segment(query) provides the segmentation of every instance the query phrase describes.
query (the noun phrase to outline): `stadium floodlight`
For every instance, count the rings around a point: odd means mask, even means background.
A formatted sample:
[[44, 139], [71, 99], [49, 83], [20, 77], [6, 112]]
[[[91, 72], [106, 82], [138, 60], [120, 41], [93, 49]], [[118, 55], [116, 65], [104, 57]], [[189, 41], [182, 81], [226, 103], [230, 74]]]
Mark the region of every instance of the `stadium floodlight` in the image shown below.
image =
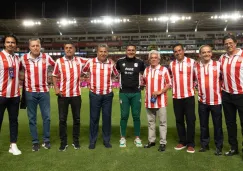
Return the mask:
[[115, 18], [108, 16], [104, 16], [106, 17], [102, 17], [101, 19], [95, 19], [90, 21], [91, 23], [98, 24], [100, 23], [106, 25], [112, 25], [114, 23], [123, 23], [130, 22], [130, 20], [126, 18]]
[[57, 21], [57, 24], [60, 26], [65, 26], [72, 25], [77, 23], [75, 19], [70, 20], [63, 18], [65, 19], [61, 19], [60, 21]]
[[31, 27], [37, 25], [41, 25], [41, 22], [39, 21], [28, 20], [24, 20], [23, 23], [23, 25], [27, 27]]
[[217, 15], [211, 16], [211, 19], [215, 19], [230, 20], [238, 20], [242, 18], [243, 18], [241, 14], [238, 12], [233, 12], [235, 13], [228, 14], [226, 13], [221, 15]]
[[184, 16], [180, 17], [176, 15], [172, 15], [170, 16], [163, 16], [156, 18], [158, 17], [154, 17], [148, 18], [148, 21], [153, 21], [158, 22], [158, 21], [162, 22], [166, 22], [171, 21], [169, 22], [174, 23], [180, 20], [184, 21], [185, 20], [191, 20], [191, 16]]

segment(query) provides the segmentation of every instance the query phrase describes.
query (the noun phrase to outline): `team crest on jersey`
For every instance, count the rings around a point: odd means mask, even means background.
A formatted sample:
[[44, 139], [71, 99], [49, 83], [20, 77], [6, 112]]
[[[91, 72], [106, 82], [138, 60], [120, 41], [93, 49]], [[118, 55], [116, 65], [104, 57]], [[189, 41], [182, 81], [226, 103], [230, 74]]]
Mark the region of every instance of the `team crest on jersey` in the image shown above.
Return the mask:
[[213, 71], [216, 71], [217, 70], [217, 66], [213, 66]]
[[65, 64], [64, 63], [60, 64], [64, 66]]
[[125, 63], [123, 63], [122, 66], [125, 67]]
[[161, 75], [164, 73], [161, 71], [160, 70], [158, 74]]
[[43, 64], [45, 64], [46, 63], [46, 59], [42, 59]]
[[138, 67], [138, 63], [134, 63], [134, 67]]
[[187, 67], [191, 67], [191, 63], [189, 61], [187, 64]]

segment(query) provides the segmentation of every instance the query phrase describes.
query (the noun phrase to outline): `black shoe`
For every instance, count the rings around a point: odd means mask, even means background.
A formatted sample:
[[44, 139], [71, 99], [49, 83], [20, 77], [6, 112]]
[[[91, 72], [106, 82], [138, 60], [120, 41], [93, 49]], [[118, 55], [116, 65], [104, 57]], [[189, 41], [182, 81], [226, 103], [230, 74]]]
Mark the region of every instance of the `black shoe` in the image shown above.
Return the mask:
[[108, 142], [106, 142], [105, 144], [104, 142], [104, 146], [107, 148], [112, 148], [112, 145]]
[[223, 155], [227, 156], [231, 156], [235, 155], [239, 153], [238, 150], [230, 150]]
[[39, 151], [40, 147], [38, 143], [34, 143], [32, 146], [32, 151], [37, 152], [35, 151]]
[[200, 152], [207, 152], [205, 151], [209, 150], [209, 146], [204, 146], [206, 147], [201, 147], [199, 151]]
[[42, 148], [43, 147], [46, 149], [50, 149], [51, 147], [51, 145], [49, 141], [45, 142], [42, 144]]
[[164, 144], [160, 144], [159, 148], [158, 149], [159, 152], [161, 152], [165, 151], [166, 145]]
[[88, 145], [90, 146], [87, 148], [91, 149], [95, 149], [95, 145], [96, 144], [92, 143]]
[[149, 143], [145, 145], [144, 148], [152, 148], [150, 147], [155, 146], [155, 142], [147, 142]]
[[59, 146], [59, 151], [66, 151], [66, 150], [68, 146], [67, 144], [61, 143], [60, 148]]
[[73, 146], [75, 150], [80, 149], [80, 145], [79, 142], [75, 142], [71, 145]]
[[222, 149], [216, 148], [215, 153], [213, 153], [217, 156], [222, 155]]

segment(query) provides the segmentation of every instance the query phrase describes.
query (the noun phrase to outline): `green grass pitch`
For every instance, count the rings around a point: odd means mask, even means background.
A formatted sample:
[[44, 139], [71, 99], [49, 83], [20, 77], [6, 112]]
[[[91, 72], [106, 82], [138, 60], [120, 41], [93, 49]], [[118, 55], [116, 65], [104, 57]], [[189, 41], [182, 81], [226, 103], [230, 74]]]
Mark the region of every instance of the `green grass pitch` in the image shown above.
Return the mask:
[[[177, 143], [178, 139], [175, 124], [175, 119], [172, 106], [171, 90], [168, 92], [169, 96], [169, 102], [167, 110], [167, 120], [168, 126], [166, 151], [162, 153], [157, 151], [159, 143], [158, 121], [157, 124], [157, 139], [156, 146], [149, 149], [137, 148], [133, 143], [134, 138], [133, 131], [133, 124], [131, 115], [130, 114], [127, 131], [127, 148], [119, 148], [120, 131], [119, 126], [120, 114], [118, 94], [118, 90], [114, 90], [113, 108], [112, 117], [112, 131], [111, 144], [114, 146], [110, 149], [106, 149], [102, 144], [101, 125], [100, 121], [99, 137], [97, 141], [96, 150], [88, 150], [89, 140], [89, 108], [88, 89], [82, 89], [81, 129], [80, 139], [81, 149], [75, 151], [72, 146], [72, 119], [71, 110], [69, 110], [68, 121], [68, 149], [64, 152], [59, 152], [58, 150], [60, 143], [58, 129], [58, 119], [57, 100], [52, 89], [51, 92], [51, 148], [49, 151], [42, 148], [37, 152], [32, 152], [31, 145], [31, 137], [29, 131], [28, 120], [26, 110], [21, 109], [19, 115], [19, 129], [18, 148], [22, 151], [22, 155], [18, 156], [14, 156], [8, 153], [9, 141], [9, 128], [7, 111], [5, 114], [0, 137], [0, 170], [3, 171], [54, 171], [116, 171], [155, 171], [159, 170], [170, 171], [186, 170], [205, 171], [217, 171], [242, 170], [242, 154], [230, 157], [220, 156], [213, 155], [215, 148], [213, 138], [213, 128], [211, 118], [210, 119], [210, 136], [211, 134], [210, 151], [203, 153], [198, 152], [200, 147], [199, 138], [200, 134], [198, 114], [196, 105], [196, 133], [195, 137], [196, 147], [196, 152], [192, 154], [187, 153], [186, 150], [178, 151], [174, 150], [174, 147]], [[147, 119], [144, 106], [143, 104], [141, 115], [141, 137], [143, 144], [147, 143]], [[229, 149], [226, 126], [223, 118], [224, 144], [223, 153]], [[42, 140], [42, 121], [39, 109], [38, 111], [38, 123], [39, 139]], [[240, 127], [238, 121], [238, 136], [239, 144], [241, 144], [242, 138], [240, 135]], [[144, 99], [144, 91], [143, 96]]]

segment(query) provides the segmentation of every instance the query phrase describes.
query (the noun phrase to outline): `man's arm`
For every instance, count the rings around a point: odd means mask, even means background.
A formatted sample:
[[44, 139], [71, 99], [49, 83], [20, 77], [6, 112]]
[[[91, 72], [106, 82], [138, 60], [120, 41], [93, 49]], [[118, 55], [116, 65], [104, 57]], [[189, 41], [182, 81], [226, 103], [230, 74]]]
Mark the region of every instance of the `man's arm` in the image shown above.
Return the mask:
[[54, 87], [55, 93], [57, 95], [61, 95], [60, 89], [59, 88], [57, 84], [57, 80], [59, 80], [57, 78], [59, 74], [59, 68], [58, 63], [57, 61], [54, 67], [54, 69], [52, 75], [52, 79]]

